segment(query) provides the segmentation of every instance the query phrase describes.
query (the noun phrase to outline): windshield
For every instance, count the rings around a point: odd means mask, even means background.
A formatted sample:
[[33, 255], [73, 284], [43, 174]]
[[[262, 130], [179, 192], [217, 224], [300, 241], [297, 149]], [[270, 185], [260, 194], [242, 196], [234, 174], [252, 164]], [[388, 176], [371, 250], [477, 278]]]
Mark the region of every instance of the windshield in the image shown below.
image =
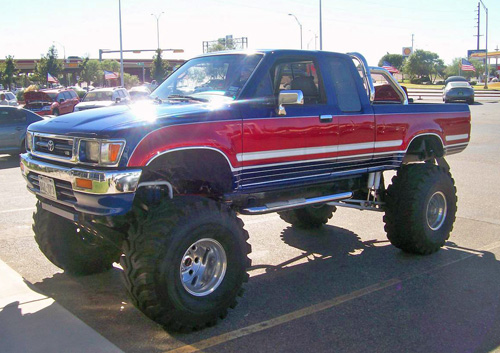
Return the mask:
[[95, 101], [111, 101], [113, 92], [112, 91], [108, 91], [96, 92], [92, 91], [94, 92], [88, 92], [86, 96], [85, 96], [83, 100], [84, 102]]
[[181, 98], [186, 96], [209, 101], [218, 97], [226, 97], [229, 99], [236, 99], [240, 92], [262, 58], [262, 55], [229, 54], [227, 55], [221, 55], [201, 57], [189, 61], [182, 66], [165, 80], [165, 82], [154, 91], [151, 96], [163, 100]]

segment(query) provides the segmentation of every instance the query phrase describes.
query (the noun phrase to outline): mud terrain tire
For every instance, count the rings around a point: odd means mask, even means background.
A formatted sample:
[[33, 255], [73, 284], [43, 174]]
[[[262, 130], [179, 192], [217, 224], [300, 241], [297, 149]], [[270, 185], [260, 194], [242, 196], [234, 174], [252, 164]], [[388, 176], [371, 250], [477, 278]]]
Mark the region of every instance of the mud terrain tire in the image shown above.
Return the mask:
[[318, 228], [325, 224], [332, 218], [333, 214], [336, 210], [336, 207], [324, 204], [325, 205], [313, 206], [309, 206], [302, 208], [292, 210], [288, 211], [278, 212], [281, 219], [290, 224], [299, 228], [306, 229]]

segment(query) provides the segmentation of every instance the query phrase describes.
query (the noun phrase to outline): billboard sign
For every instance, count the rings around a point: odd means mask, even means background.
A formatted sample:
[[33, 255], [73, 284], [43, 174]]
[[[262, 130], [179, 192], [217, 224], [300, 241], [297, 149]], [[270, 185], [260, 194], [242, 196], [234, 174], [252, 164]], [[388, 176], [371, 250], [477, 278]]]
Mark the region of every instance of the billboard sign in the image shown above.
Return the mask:
[[467, 57], [468, 59], [472, 57], [471, 56], [472, 54], [481, 53], [486, 53], [486, 50], [468, 50], [467, 53]]

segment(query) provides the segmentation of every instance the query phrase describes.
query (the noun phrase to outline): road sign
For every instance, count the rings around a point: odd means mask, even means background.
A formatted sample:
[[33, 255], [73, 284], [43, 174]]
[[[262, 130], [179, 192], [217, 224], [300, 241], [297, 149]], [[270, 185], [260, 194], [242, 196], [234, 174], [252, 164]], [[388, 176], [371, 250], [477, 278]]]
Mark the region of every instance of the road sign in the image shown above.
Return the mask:
[[407, 57], [411, 55], [413, 51], [412, 47], [403, 47], [402, 49], [402, 53], [403, 57]]
[[136, 63], [136, 65], [143, 67], [145, 65], [144, 62], [140, 62]]

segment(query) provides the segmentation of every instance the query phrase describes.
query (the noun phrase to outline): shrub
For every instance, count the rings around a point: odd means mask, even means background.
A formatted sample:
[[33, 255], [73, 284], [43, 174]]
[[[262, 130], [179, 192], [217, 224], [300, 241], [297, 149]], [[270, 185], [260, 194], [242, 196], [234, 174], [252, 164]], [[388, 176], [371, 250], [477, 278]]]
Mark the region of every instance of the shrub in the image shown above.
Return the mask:
[[415, 84], [421, 84], [422, 82], [423, 81], [419, 78], [412, 78], [410, 81], [410, 83]]
[[16, 93], [16, 97], [18, 101], [24, 101], [24, 90], [21, 90]]
[[475, 81], [471, 81], [470, 83], [472, 86], [477, 85], [477, 82]]

